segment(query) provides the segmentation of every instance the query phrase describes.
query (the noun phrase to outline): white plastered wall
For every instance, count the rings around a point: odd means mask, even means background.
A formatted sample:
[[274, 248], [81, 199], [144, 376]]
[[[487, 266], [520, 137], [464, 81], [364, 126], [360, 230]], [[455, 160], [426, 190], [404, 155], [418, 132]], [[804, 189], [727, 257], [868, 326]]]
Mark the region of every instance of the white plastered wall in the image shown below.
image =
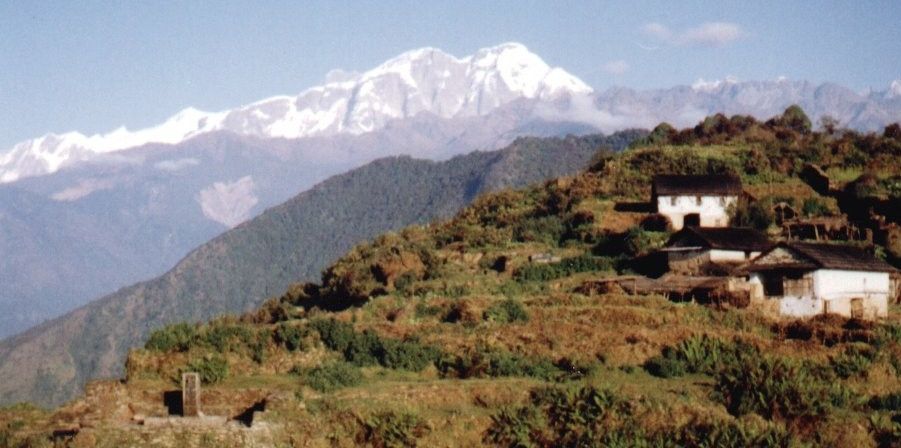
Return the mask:
[[700, 218], [700, 226], [705, 227], [727, 227], [729, 223], [729, 217], [727, 211], [730, 205], [737, 201], [737, 196], [657, 196], [657, 207], [658, 213], [667, 216], [670, 220], [675, 231], [684, 227], [684, 216], [690, 214], [698, 214]]

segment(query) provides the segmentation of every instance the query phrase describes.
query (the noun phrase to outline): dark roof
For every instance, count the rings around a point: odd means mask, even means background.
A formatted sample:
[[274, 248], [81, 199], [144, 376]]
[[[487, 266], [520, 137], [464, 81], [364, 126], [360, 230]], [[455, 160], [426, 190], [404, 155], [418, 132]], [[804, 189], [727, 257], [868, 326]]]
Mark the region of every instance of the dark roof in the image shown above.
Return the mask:
[[700, 246], [712, 249], [733, 250], [761, 252], [771, 248], [773, 244], [766, 235], [752, 228], [725, 227], [721, 228], [697, 227], [686, 227], [673, 235], [666, 246], [671, 247]]
[[689, 195], [706, 194], [731, 195], [740, 195], [742, 192], [742, 186], [741, 181], [737, 176], [731, 175], [656, 175], [653, 179], [653, 191], [654, 195], [676, 195], [685, 194]]
[[[802, 262], [791, 263], [784, 265], [767, 265], [751, 266], [751, 270], [756, 270], [776, 268], [827, 269], [882, 272], [896, 272], [897, 270], [887, 263], [877, 258], [873, 255], [858, 247], [847, 245], [804, 242], [779, 243], [777, 247], [785, 247], [806, 259]], [[758, 258], [762, 258], [767, 254], [763, 254]]]

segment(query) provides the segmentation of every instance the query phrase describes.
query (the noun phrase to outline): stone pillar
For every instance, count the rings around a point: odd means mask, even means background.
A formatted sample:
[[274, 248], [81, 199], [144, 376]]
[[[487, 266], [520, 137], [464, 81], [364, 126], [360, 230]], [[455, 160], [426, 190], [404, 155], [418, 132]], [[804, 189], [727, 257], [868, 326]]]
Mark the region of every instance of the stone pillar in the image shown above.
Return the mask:
[[182, 415], [186, 417], [195, 417], [201, 415], [201, 381], [198, 373], [194, 372], [182, 373]]

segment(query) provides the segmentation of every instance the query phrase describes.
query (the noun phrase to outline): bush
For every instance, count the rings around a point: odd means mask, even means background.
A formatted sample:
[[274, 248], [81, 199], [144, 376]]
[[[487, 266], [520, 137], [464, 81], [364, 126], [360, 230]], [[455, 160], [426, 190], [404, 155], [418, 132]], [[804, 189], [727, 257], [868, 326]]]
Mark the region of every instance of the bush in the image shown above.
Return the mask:
[[219, 382], [228, 377], [229, 369], [228, 361], [220, 356], [214, 355], [209, 355], [202, 358], [191, 361], [188, 365], [185, 371], [196, 372], [199, 374], [202, 383], [207, 384], [214, 384]]
[[493, 305], [486, 310], [484, 314], [485, 319], [500, 323], [527, 322], [529, 317], [525, 309], [519, 301], [508, 298]]
[[245, 326], [211, 323], [202, 333], [200, 337], [203, 343], [211, 347], [221, 353], [232, 351], [237, 351], [239, 347], [250, 343], [253, 339], [253, 332]]
[[650, 359], [644, 365], [645, 369], [653, 375], [666, 378], [681, 376], [688, 373], [699, 373], [711, 375], [728, 366], [733, 365], [743, 356], [754, 356], [759, 353], [756, 348], [748, 344], [738, 341], [730, 343], [704, 335], [690, 337], [673, 346], [668, 346], [664, 348], [661, 354]]
[[356, 438], [357, 443], [380, 448], [385, 447], [416, 447], [418, 439], [426, 435], [430, 429], [424, 421], [412, 413], [404, 412], [385, 411], [376, 414], [365, 420], [359, 420], [360, 429]]
[[321, 342], [329, 349], [343, 353], [351, 343], [355, 336], [355, 332], [352, 325], [348, 323], [338, 321], [334, 319], [314, 319], [309, 322], [309, 327], [318, 332]]
[[848, 392], [842, 386], [818, 377], [817, 372], [808, 365], [791, 359], [761, 356], [748, 356], [722, 370], [717, 376], [715, 388], [719, 397], [732, 415], [742, 415], [753, 412], [771, 419], [780, 418], [784, 419], [817, 418], [824, 416], [832, 406], [843, 406], [849, 398]]
[[415, 340], [407, 340], [403, 341], [381, 338], [374, 332], [368, 330], [361, 333], [354, 332], [352, 325], [334, 320], [321, 320], [311, 321], [310, 325], [319, 332], [323, 344], [330, 349], [340, 352], [344, 356], [345, 360], [358, 366], [374, 365], [378, 364], [387, 368], [420, 371], [430, 364], [435, 362], [440, 356], [440, 351], [432, 347], [426, 346]]
[[543, 282], [569, 276], [576, 273], [594, 271], [609, 271], [613, 270], [614, 264], [613, 259], [606, 257], [596, 257], [588, 255], [566, 258], [557, 263], [539, 264], [530, 264], [517, 269], [513, 276], [519, 282], [534, 281]]
[[881, 396], [876, 396], [871, 399], [868, 404], [873, 410], [882, 411], [901, 412], [901, 391]]
[[876, 351], [869, 346], [864, 344], [855, 344], [849, 346], [839, 355], [832, 358], [831, 362], [835, 373], [842, 378], [847, 378], [867, 373], [877, 354]]
[[197, 336], [197, 330], [195, 325], [184, 323], [178, 323], [161, 328], [152, 332], [145, 344], [145, 349], [163, 352], [175, 351], [182, 352], [187, 351], [194, 343]]
[[309, 349], [306, 339], [309, 335], [309, 330], [307, 327], [303, 327], [283, 322], [277, 326], [273, 335], [276, 343], [284, 346], [287, 350], [292, 351], [300, 350], [303, 351]]
[[572, 388], [545, 387], [532, 390], [528, 405], [516, 408], [504, 408], [492, 417], [492, 421], [483, 436], [483, 443], [490, 446], [513, 447], [580, 447], [584, 446], [693, 447], [785, 447], [796, 446], [797, 442], [785, 428], [769, 423], [739, 420], [721, 420], [707, 421], [695, 419], [683, 425], [659, 424], [652, 429], [645, 428], [641, 410], [637, 405], [622, 398], [612, 391], [590, 387]]
[[564, 380], [586, 375], [589, 369], [571, 369], [571, 363], [560, 366], [545, 358], [524, 356], [509, 352], [485, 347], [478, 347], [462, 355], [445, 355], [437, 361], [438, 370], [445, 376], [449, 376], [461, 378], [486, 377], [502, 377], [506, 376], [519, 377], [531, 377], [546, 380]]
[[802, 211], [805, 216], [812, 217], [831, 215], [831, 212], [827, 204], [822, 199], [813, 197], [803, 200]]
[[415, 340], [400, 341], [388, 339], [383, 339], [378, 354], [378, 360], [381, 365], [387, 368], [414, 371], [420, 371], [424, 369], [428, 366], [434, 364], [439, 357], [440, 353], [437, 349], [422, 344]]
[[644, 255], [663, 245], [668, 237], [667, 232], [659, 232], [647, 231], [637, 226], [629, 229], [624, 238], [624, 245], [625, 253], [632, 256]]
[[[574, 447], [581, 446], [626, 446], [638, 443], [640, 428], [631, 418], [628, 403], [609, 390], [586, 387], [576, 389], [568, 388], [551, 387], [532, 389], [528, 406], [502, 410], [492, 417], [492, 422], [482, 438], [486, 445], [508, 447], [539, 446], [543, 447], [560, 446]], [[617, 439], [623, 439], [624, 445], [619, 445]]]
[[340, 361], [325, 364], [298, 372], [304, 377], [304, 383], [315, 390], [322, 392], [330, 392], [341, 388], [359, 385], [362, 381], [362, 375], [358, 367], [346, 362]]

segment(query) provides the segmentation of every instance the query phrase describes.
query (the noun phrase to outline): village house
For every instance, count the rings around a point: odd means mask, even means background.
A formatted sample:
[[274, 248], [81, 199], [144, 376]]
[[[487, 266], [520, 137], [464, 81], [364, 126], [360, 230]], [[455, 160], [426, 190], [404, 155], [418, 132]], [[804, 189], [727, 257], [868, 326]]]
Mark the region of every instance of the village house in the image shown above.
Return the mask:
[[760, 255], [745, 268], [749, 276], [752, 304], [781, 315], [799, 317], [805, 317], [829, 313], [855, 318], [874, 319], [887, 316], [889, 300], [894, 299], [890, 276], [896, 271], [893, 267], [862, 250], [854, 246], [796, 242], [783, 242]]
[[730, 219], [728, 208], [737, 202], [742, 193], [741, 179], [732, 175], [658, 175], [653, 177], [652, 200], [658, 213], [668, 218], [674, 230], [679, 230], [686, 226], [715, 227], [728, 227]]
[[671, 272], [690, 274], [713, 273], [727, 273], [735, 267], [748, 261], [770, 248], [773, 244], [766, 235], [754, 229], [725, 227], [721, 228], [687, 227], [673, 234], [661, 252], [666, 254], [668, 267]]

